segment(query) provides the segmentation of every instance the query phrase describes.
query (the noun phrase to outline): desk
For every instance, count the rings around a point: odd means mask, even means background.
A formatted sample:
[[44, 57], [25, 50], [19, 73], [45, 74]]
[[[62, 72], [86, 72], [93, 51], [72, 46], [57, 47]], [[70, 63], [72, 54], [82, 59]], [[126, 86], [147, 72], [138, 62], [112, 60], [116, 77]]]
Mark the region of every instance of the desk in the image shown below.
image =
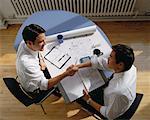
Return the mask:
[[[90, 26], [95, 25], [94, 23], [86, 18], [79, 15], [79, 14], [63, 11], [53, 10], [55, 11], [43, 11], [35, 13], [28, 18], [23, 24], [19, 30], [14, 44], [14, 48], [17, 50], [18, 47], [23, 38], [22, 37], [22, 32], [25, 26], [33, 23], [36, 24], [40, 25], [42, 27], [46, 30], [46, 35], [51, 35], [57, 33], [63, 32], [80, 28], [82, 28]], [[110, 45], [110, 43], [108, 39], [101, 29], [99, 28], [97, 29], [99, 33], [103, 38], [102, 42], [103, 42], [108, 45]], [[104, 71], [105, 74], [108, 78], [110, 74], [106, 71]], [[52, 72], [51, 74], [53, 74]]]
[[[22, 32], [25, 26], [26, 26], [33, 23], [36, 24], [40, 25], [42, 27], [47, 31], [46, 34], [47, 35], [51, 35], [60, 32], [62, 32], [79, 28], [81, 28], [89, 26], [94, 25], [94, 23], [86, 18], [81, 16], [78, 14], [70, 12], [57, 10], [46, 10], [48, 11], [43, 11], [32, 14], [30, 17], [28, 17], [22, 25], [17, 34], [16, 39], [14, 45], [14, 47], [17, 51], [18, 46], [22, 40]], [[107, 40], [107, 37], [106, 38]]]
[[[93, 22], [86, 18], [78, 14], [70, 12], [58, 10], [46, 10], [48, 11], [43, 11], [37, 12], [33, 14], [25, 20], [21, 27], [20, 28], [17, 34], [14, 44], [14, 48], [17, 50], [20, 43], [23, 39], [22, 36], [22, 32], [25, 26], [26, 26], [33, 23], [36, 24], [40, 25], [42, 27], [46, 30], [46, 35], [51, 35], [56, 33], [61, 32], [67, 31], [75, 29], [82, 28], [90, 26], [95, 25]], [[108, 43], [109, 44], [111, 45], [107, 37], [101, 29], [99, 27], [99, 31], [101, 34], [105, 39]]]
[[[95, 31], [92, 30], [93, 34], [82, 36], [76, 38], [64, 39], [64, 42], [60, 44], [57, 43], [57, 40], [48, 42], [45, 48], [43, 55], [46, 59], [45, 62], [52, 77], [54, 77], [63, 72], [71, 65], [74, 64], [79, 64], [80, 62], [80, 58], [86, 57], [87, 56], [94, 57], [93, 54], [94, 49], [100, 49], [103, 53], [103, 57], [108, 57], [111, 51], [111, 47], [109, 45], [105, 40], [98, 30], [97, 27], [92, 27], [93, 28], [95, 28]], [[70, 76], [65, 78], [60, 82], [59, 87], [59, 88], [63, 94], [63, 98], [64, 97], [66, 102], [71, 102], [82, 96], [83, 94], [84, 85], [87, 87], [88, 91], [92, 91], [97, 88], [105, 84], [105, 80], [102, 76], [97, 69], [92, 69], [92, 67], [90, 68], [86, 68], [82, 69], [73, 76], [71, 78]], [[73, 32], [72, 31], [68, 31], [68, 35], [65, 36], [69, 36], [69, 33], [73, 34]], [[87, 30], [91, 28], [91, 27], [87, 27], [83, 30]], [[60, 68], [61, 67], [57, 67], [62, 64], [63, 65], [65, 65]], [[87, 34], [83, 31], [81, 33]], [[62, 33], [60, 34], [64, 35], [66, 34]], [[66, 56], [66, 61], [64, 56]], [[61, 59], [64, 57], [64, 60]], [[48, 39], [47, 37], [47, 41], [49, 41]], [[56, 35], [51, 35], [54, 36]]]

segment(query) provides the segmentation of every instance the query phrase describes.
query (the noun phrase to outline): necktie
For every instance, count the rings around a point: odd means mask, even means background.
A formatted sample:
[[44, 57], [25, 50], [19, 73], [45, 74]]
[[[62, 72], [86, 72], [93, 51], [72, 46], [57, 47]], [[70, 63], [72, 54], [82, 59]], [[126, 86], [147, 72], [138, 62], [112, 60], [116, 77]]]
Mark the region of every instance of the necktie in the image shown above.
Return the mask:
[[114, 74], [114, 72], [108, 79], [109, 81], [113, 78]]
[[113, 78], [114, 74], [114, 72], [108, 79], [108, 81], [104, 84], [103, 88], [106, 88], [109, 84], [110, 80]]
[[[50, 79], [51, 77], [51, 76], [47, 68], [47, 67], [43, 70], [42, 70], [44, 74], [44, 76], [47, 78], [45, 79]], [[41, 66], [40, 62], [41, 63], [42, 60], [45, 64], [44, 59], [41, 54], [40, 51], [38, 55], [39, 61], [39, 65]]]
[[[47, 78], [45, 79], [50, 79], [51, 77], [51, 76], [47, 68], [47, 67], [43, 70], [42, 70], [44, 74], [44, 76]], [[58, 97], [61, 97], [61, 94], [58, 88], [59, 87], [55, 87], [55, 90], [53, 92], [54, 95]], [[40, 63], [40, 61], [41, 59], [44, 63], [44, 59], [41, 53], [39, 52], [38, 56], [39, 60], [39, 64], [41, 67]]]

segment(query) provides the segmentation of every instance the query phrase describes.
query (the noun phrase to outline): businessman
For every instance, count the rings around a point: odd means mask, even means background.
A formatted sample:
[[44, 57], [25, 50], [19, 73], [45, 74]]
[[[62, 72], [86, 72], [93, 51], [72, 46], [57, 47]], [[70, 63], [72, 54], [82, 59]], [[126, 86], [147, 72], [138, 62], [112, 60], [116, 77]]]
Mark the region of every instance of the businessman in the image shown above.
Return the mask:
[[[110, 58], [104, 58], [103, 56], [97, 57], [92, 57], [90, 61], [76, 65], [76, 68], [77, 66], [79, 70], [85, 67], [92, 67], [103, 70], [109, 70], [113, 71], [113, 74], [110, 81], [109, 82], [108, 86], [104, 88], [104, 89], [103, 93], [101, 88], [100, 90], [102, 91], [95, 90], [93, 93], [89, 94], [88, 95], [88, 91], [84, 90], [84, 94], [85, 94], [84, 98], [78, 101], [81, 105], [89, 105], [93, 107], [96, 110], [104, 117], [108, 119], [114, 119], [120, 116], [127, 111], [133, 102], [136, 96], [136, 71], [137, 73], [136, 68], [133, 64], [134, 60], [134, 56], [133, 49], [125, 45], [121, 44], [117, 44], [117, 45], [112, 46], [112, 51], [109, 57]], [[94, 95], [95, 96], [100, 98], [98, 100], [94, 99]]]
[[[17, 54], [16, 66], [18, 78], [21, 85], [25, 91], [32, 94], [33, 92], [33, 96], [40, 92], [40, 91], [47, 90], [53, 87], [58, 83], [65, 78], [65, 77], [74, 75], [77, 70], [75, 67], [70, 67], [60, 74], [59, 75], [52, 78], [50, 78], [50, 76], [48, 72], [43, 58], [40, 53], [40, 51], [43, 51], [44, 49], [46, 37], [45, 36], [45, 30], [40, 26], [35, 24], [31, 24], [27, 26], [26, 26], [23, 31], [22, 34], [24, 41], [21, 42], [18, 49]], [[45, 77], [48, 76], [47, 78]]]

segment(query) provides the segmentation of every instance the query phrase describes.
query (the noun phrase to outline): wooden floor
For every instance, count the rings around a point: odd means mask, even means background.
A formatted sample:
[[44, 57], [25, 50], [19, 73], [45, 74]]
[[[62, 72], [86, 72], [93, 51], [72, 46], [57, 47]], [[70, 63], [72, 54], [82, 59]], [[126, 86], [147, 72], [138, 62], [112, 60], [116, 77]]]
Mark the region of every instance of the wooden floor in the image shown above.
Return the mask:
[[[33, 105], [26, 107], [16, 100], [16, 98], [10, 94], [10, 93], [3, 82], [2, 78], [10, 76], [11, 77], [16, 77], [15, 63], [16, 57], [16, 53], [13, 47], [13, 44], [18, 30], [21, 25], [10, 25], [7, 30], [0, 30], [0, 120], [96, 120], [91, 116], [89, 116], [85, 111], [81, 110], [79, 105], [75, 103], [71, 104], [64, 104], [63, 98], [58, 99], [57, 97], [53, 96], [49, 97], [43, 104], [47, 112], [47, 115], [44, 115], [40, 106]], [[133, 47], [136, 56], [135, 65], [137, 66], [138, 70], [137, 88], [137, 92], [145, 94], [144, 95], [143, 99], [138, 109], [132, 119], [135, 120], [150, 120], [150, 114], [149, 116], [150, 110], [150, 62], [150, 22], [100, 22], [96, 24], [105, 32], [112, 44], [123, 43]]]

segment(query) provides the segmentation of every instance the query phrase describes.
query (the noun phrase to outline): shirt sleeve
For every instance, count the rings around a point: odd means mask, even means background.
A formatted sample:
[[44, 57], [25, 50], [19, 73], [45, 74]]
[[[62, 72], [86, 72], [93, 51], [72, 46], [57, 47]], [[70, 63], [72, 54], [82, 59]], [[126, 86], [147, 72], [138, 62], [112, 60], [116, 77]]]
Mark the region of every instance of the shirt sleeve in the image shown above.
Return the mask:
[[103, 57], [102, 56], [98, 57], [94, 55], [94, 56], [91, 57], [91, 59], [92, 67], [95, 68], [102, 70], [111, 70], [108, 68], [107, 61], [108, 63], [108, 59]]
[[108, 101], [111, 103], [107, 106], [102, 106], [100, 110], [100, 113], [105, 117], [109, 119], [114, 119], [118, 117], [127, 110], [129, 105], [129, 101], [127, 97], [123, 95], [118, 95], [118, 97], [117, 95], [113, 101], [112, 100]]
[[45, 77], [43, 73], [40, 68], [40, 67], [37, 63], [33, 63], [27, 66], [25, 71], [26, 77], [27, 78], [29, 82], [28, 87], [30, 91], [33, 91], [40, 88], [40, 90], [47, 90], [48, 86], [48, 81]]

